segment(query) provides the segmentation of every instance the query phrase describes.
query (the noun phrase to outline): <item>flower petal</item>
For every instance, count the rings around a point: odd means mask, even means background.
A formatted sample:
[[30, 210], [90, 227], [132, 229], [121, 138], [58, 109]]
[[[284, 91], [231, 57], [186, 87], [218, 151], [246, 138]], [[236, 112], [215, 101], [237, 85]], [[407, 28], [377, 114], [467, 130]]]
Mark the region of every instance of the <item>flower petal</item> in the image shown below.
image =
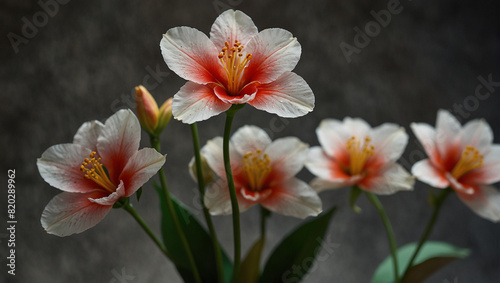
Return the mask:
[[293, 70], [300, 58], [301, 51], [301, 47], [296, 38], [289, 32], [283, 29], [275, 28], [263, 30], [250, 40], [246, 48], [247, 52], [253, 54], [243, 75], [243, 80], [247, 82], [257, 82], [264, 84], [274, 81], [284, 73]]
[[436, 165], [441, 164], [441, 160], [436, 144], [436, 130], [431, 126], [427, 124], [423, 123], [412, 123], [411, 128], [413, 132], [417, 138], [432, 162]]
[[308, 145], [302, 142], [297, 137], [288, 137], [286, 138], [281, 138], [276, 140], [269, 145], [264, 152], [269, 158], [271, 162], [270, 165], [272, 169], [271, 174], [273, 178], [272, 182], [281, 182], [294, 176], [301, 171], [308, 156]]
[[188, 27], [177, 27], [168, 30], [161, 40], [160, 45], [163, 57], [169, 68], [182, 78], [200, 84], [205, 84], [213, 82], [217, 82], [226, 81], [226, 75], [219, 61], [218, 55], [220, 51], [206, 35], [196, 29]]
[[[209, 140], [205, 146], [201, 150], [201, 154], [206, 160], [210, 168], [219, 176], [224, 179], [226, 179], [225, 167], [224, 163], [223, 154], [223, 139], [220, 137], [216, 137], [216, 138]], [[230, 145], [229, 149], [230, 153], [230, 157], [231, 167], [233, 178], [237, 178], [241, 173], [242, 164], [241, 163], [241, 155], [236, 151], [234, 147]]]
[[107, 196], [95, 199], [90, 197], [88, 198], [91, 202], [106, 206], [113, 206], [120, 198], [125, 196], [125, 190], [123, 181], [120, 181], [120, 183], [115, 192], [112, 193]]
[[415, 180], [403, 167], [396, 163], [392, 163], [383, 168], [378, 174], [365, 177], [359, 184], [360, 188], [373, 193], [377, 194], [386, 195], [395, 193], [401, 190], [413, 190]]
[[273, 186], [267, 189], [272, 190], [272, 194], [260, 202], [265, 207], [270, 210], [284, 215], [297, 217], [302, 219], [311, 216], [316, 216], [322, 212], [322, 204], [321, 200], [315, 191], [304, 182], [296, 178], [292, 178], [285, 182]]
[[346, 178], [342, 179], [329, 180], [320, 178], [315, 178], [310, 182], [310, 186], [318, 193], [323, 191], [325, 190], [336, 189], [345, 187], [352, 186], [359, 183], [363, 178], [364, 177], [360, 175], [356, 175], [354, 176], [347, 176]]
[[211, 117], [219, 114], [227, 110], [231, 107], [231, 104], [225, 103], [218, 98], [214, 93], [212, 89], [206, 86], [191, 82], [187, 82], [174, 97], [172, 105], [172, 113], [175, 118], [176, 119], [188, 124], [205, 120]]
[[493, 133], [489, 125], [483, 120], [477, 120], [472, 120], [465, 124], [461, 132], [462, 142], [462, 148], [465, 148], [467, 146], [472, 146], [479, 150], [482, 155], [486, 154], [490, 151], [491, 145], [493, 141]]
[[92, 191], [99, 187], [97, 184], [92, 181], [84, 178], [85, 174], [80, 171], [80, 167], [85, 158], [89, 157], [91, 150], [80, 145], [72, 144], [59, 144], [51, 147], [44, 152], [41, 157], [37, 160], [37, 164], [40, 174], [45, 181], [52, 186], [63, 191], [80, 193]]
[[312, 111], [314, 107], [315, 99], [313, 92], [303, 78], [292, 72], [286, 72], [276, 80], [270, 83], [259, 86], [256, 98], [248, 103], [258, 109], [284, 117], [297, 117], [302, 116]]
[[91, 122], [86, 122], [80, 127], [75, 135], [73, 140], [73, 144], [78, 144], [93, 151], [97, 151], [97, 140], [104, 126], [101, 122], [97, 121], [89, 121]]
[[389, 162], [393, 162], [399, 159], [403, 153], [406, 147], [408, 140], [408, 134], [406, 134], [405, 129], [395, 124], [385, 123], [373, 129], [370, 136], [373, 144], [375, 148], [374, 160], [376, 160], [378, 156], [383, 158], [384, 163]]
[[[209, 210], [210, 214], [215, 215], [228, 215], [232, 213], [232, 209], [231, 202], [228, 185], [226, 179], [219, 179], [207, 190], [204, 197], [204, 201], [205, 205]], [[240, 213], [245, 211], [256, 203], [252, 201], [248, 200], [241, 196], [239, 192], [239, 188], [236, 188], [238, 203]]]
[[210, 39], [216, 47], [221, 49], [225, 46], [225, 42], [228, 42], [231, 46], [237, 39], [244, 47], [252, 37], [258, 34], [258, 30], [251, 18], [241, 11], [228, 10], [224, 12], [217, 18], [212, 26], [210, 34]]
[[456, 193], [462, 201], [478, 215], [484, 218], [494, 222], [500, 222], [500, 194], [497, 189], [492, 186], [486, 185], [476, 187], [474, 195], [470, 195], [461, 193]]
[[56, 195], [47, 205], [42, 213], [41, 222], [43, 227], [48, 233], [63, 237], [76, 233], [80, 233], [94, 226], [102, 220], [107, 214], [111, 210], [112, 206], [106, 206], [91, 202], [88, 198], [98, 199], [106, 196], [105, 192], [95, 191], [94, 192], [84, 193], [70, 193], [66, 192]]
[[258, 150], [264, 151], [267, 146], [271, 144], [271, 140], [267, 133], [262, 129], [258, 127], [246, 125], [238, 129], [233, 135], [230, 140], [232, 145], [236, 149], [239, 154], [244, 155], [250, 152], [254, 152]]
[[128, 161], [128, 159], [134, 155], [139, 147], [141, 132], [141, 128], [138, 119], [131, 110], [127, 109], [128, 110], [120, 110], [106, 120], [104, 127], [98, 139], [97, 147], [98, 153], [102, 159], [102, 163], [107, 169], [111, 180], [116, 184], [120, 181], [118, 177]]
[[334, 119], [323, 119], [316, 130], [317, 136], [320, 144], [325, 152], [327, 154], [343, 164], [349, 164], [349, 156], [346, 149], [346, 144], [348, 139], [352, 137], [352, 133], [347, 129], [341, 121]]
[[342, 181], [347, 179], [351, 177], [343, 171], [341, 165], [333, 158], [329, 157], [321, 147], [316, 146], [309, 149], [308, 159], [305, 164], [306, 168], [313, 174], [323, 179], [334, 181]]
[[461, 132], [461, 126], [458, 120], [451, 114], [445, 110], [439, 110], [436, 125], [436, 142], [439, 153], [443, 162], [442, 164], [443, 168], [447, 170], [451, 170], [456, 163], [460, 157], [462, 150], [459, 137], [460, 137], [459, 133]]
[[430, 159], [424, 159], [414, 164], [411, 169], [412, 174], [419, 180], [434, 187], [439, 188], [447, 188], [450, 184], [446, 177], [445, 172], [443, 172], [431, 163]]
[[215, 94], [219, 99], [225, 103], [232, 104], [243, 104], [253, 100], [256, 97], [257, 89], [254, 85], [249, 85], [251, 86], [247, 87], [243, 90], [242, 91], [239, 96], [234, 96], [228, 95], [226, 91], [221, 87], [219, 86], [215, 86], [213, 90]]
[[120, 181], [124, 183], [125, 193], [126, 198], [131, 195], [136, 191], [153, 176], [155, 175], [165, 162], [165, 156], [161, 154], [154, 149], [150, 148], [143, 148], [135, 153], [128, 161], [119, 178]]

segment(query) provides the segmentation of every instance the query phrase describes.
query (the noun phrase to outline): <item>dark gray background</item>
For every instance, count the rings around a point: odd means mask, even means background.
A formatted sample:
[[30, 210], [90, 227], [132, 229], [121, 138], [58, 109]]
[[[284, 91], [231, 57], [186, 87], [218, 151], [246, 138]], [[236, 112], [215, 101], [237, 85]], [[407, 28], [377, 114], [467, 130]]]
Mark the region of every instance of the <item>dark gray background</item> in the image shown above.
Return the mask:
[[[323, 118], [362, 117], [374, 126], [390, 121], [408, 128], [412, 121], [434, 124], [437, 110], [469, 102], [466, 120], [484, 117], [495, 131], [495, 142], [499, 143], [499, 89], [495, 88], [491, 96], [472, 105], [479, 75], [500, 82], [499, 57], [499, 1], [401, 1], [402, 11], [391, 20], [349, 64], [339, 48], [341, 41], [353, 45], [356, 27], [364, 28], [366, 23], [374, 19], [370, 12], [386, 9], [388, 1], [276, 1], [222, 0], [218, 1], [74, 1], [59, 6], [59, 11], [39, 28], [26, 44], [19, 44], [17, 54], [6, 37], [9, 32], [22, 36], [23, 16], [33, 23], [33, 15], [43, 10], [36, 1], [2, 1], [1, 81], [2, 147], [1, 180], [6, 188], [6, 169], [15, 169], [17, 186], [16, 277], [6, 276], [6, 229], [1, 230], [1, 269], [4, 282], [114, 282], [114, 274], [123, 272], [135, 278], [132, 282], [180, 282], [172, 263], [168, 262], [126, 212], [115, 209], [97, 226], [81, 234], [63, 238], [45, 234], [39, 220], [43, 208], [58, 191], [45, 183], [39, 175], [35, 162], [44, 150], [54, 144], [69, 142], [82, 122], [95, 119], [103, 120], [119, 108], [133, 107], [131, 90], [157, 68], [163, 73], [150, 90], [159, 102], [173, 95], [185, 82], [165, 67], [159, 48], [160, 36], [171, 27], [187, 25], [207, 33], [220, 10], [214, 3], [225, 3], [225, 8], [240, 9], [252, 17], [259, 30], [272, 27], [280, 27], [291, 31], [302, 45], [302, 57], [295, 71], [309, 83], [316, 96], [315, 111], [301, 118], [282, 120], [247, 106], [236, 117], [234, 129], [247, 123], [274, 129], [273, 137], [296, 136], [311, 145], [318, 145], [314, 130]], [[365, 197], [358, 201], [364, 213], [357, 215], [347, 207], [348, 189], [321, 193], [325, 209], [336, 205], [340, 208], [326, 234], [337, 247], [304, 282], [368, 282], [378, 263], [388, 255], [389, 249], [381, 221]], [[471, 257], [454, 262], [431, 277], [427, 282], [500, 282], [500, 226], [476, 216], [453, 195], [446, 202], [431, 239], [444, 241], [472, 250]], [[392, 221], [399, 246], [417, 240], [430, 216], [426, 187], [418, 182], [414, 192], [405, 192], [381, 198]], [[162, 151], [167, 154], [166, 168], [171, 191], [193, 208], [195, 187], [186, 170], [192, 151], [189, 126], [173, 121], [163, 134]], [[298, 219], [274, 215], [268, 222], [269, 235], [263, 256], [267, 257], [283, 236], [302, 222]], [[137, 208], [154, 230], [159, 232], [159, 212], [155, 193], [149, 183]], [[241, 214], [244, 255], [259, 233], [258, 208]], [[222, 135], [224, 114], [199, 124], [202, 144], [214, 136]], [[232, 255], [231, 217], [214, 217], [219, 237], [228, 254]], [[406, 166], [424, 157], [411, 132], [409, 145], [402, 159]], [[6, 214], [6, 193], [1, 198], [2, 220]], [[300, 176], [308, 182], [312, 177], [305, 169]], [[143, 147], [149, 144], [143, 135]]]

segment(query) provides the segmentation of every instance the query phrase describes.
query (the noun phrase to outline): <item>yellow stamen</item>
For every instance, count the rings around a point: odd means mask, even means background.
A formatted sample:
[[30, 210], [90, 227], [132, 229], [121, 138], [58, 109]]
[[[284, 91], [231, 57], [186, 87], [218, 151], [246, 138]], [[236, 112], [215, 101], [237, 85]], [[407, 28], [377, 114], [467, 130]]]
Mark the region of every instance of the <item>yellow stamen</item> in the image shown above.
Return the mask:
[[267, 154], [263, 154], [259, 149], [255, 152], [246, 153], [243, 157], [244, 168], [250, 187], [251, 191], [260, 191], [263, 189], [264, 181], [271, 171], [270, 160]]
[[350, 161], [348, 170], [351, 175], [357, 175], [362, 172], [366, 162], [374, 153], [375, 147], [372, 145], [370, 145], [371, 140], [367, 135], [362, 146], [360, 142], [357, 138], [353, 136], [347, 142], [346, 147], [350, 157]]
[[[79, 170], [85, 173], [84, 177], [93, 181], [99, 185], [103, 188], [111, 193], [115, 192], [116, 186], [109, 178], [101, 162], [100, 163], [101, 158], [95, 158], [97, 152], [92, 152], [89, 157], [90, 158], [85, 158]], [[90, 164], [90, 168], [86, 167]]]
[[455, 166], [452, 171], [452, 176], [458, 180], [462, 176], [468, 172], [475, 169], [479, 168], [483, 166], [483, 157], [477, 149], [472, 146], [466, 146], [462, 153], [461, 158]]
[[233, 47], [229, 48], [229, 43], [225, 41], [225, 48], [224, 46], [218, 56], [227, 74], [228, 78], [228, 83], [226, 91], [230, 95], [237, 95], [242, 87], [242, 83], [241, 78], [243, 72], [252, 56], [249, 52], [245, 57], [242, 51], [244, 48], [239, 41], [235, 40]]

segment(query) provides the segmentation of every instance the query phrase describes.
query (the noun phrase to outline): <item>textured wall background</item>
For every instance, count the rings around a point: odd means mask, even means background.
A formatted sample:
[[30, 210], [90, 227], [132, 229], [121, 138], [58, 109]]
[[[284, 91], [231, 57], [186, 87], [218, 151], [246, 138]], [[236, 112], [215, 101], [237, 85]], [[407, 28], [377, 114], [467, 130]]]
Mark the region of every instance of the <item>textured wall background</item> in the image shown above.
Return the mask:
[[[499, 1], [401, 1], [402, 10], [357, 54], [352, 54], [348, 63], [339, 46], [342, 41], [354, 46], [355, 27], [361, 28], [374, 19], [370, 12], [387, 9], [388, 1], [269, 1], [231, 0], [209, 1], [68, 1], [58, 6], [58, 11], [44, 18], [42, 6], [35, 1], [4, 1], [0, 4], [1, 34], [2, 135], [0, 141], [2, 152], [0, 180], [5, 188], [7, 169], [16, 169], [17, 190], [16, 277], [6, 275], [6, 229], [0, 230], [2, 282], [114, 282], [114, 274], [123, 272], [134, 277], [133, 282], [180, 282], [172, 263], [167, 261], [132, 219], [124, 211], [114, 210], [99, 225], [79, 235], [61, 238], [45, 234], [39, 221], [43, 208], [58, 191], [42, 181], [35, 164], [36, 159], [49, 146], [70, 141], [78, 128], [84, 121], [96, 119], [103, 120], [119, 108], [134, 107], [131, 90], [150, 76], [151, 91], [160, 102], [173, 95], [185, 82], [165, 67], [159, 48], [160, 36], [171, 27], [187, 25], [207, 33], [221, 9], [230, 8], [239, 9], [251, 16], [259, 29], [279, 27], [292, 31], [302, 45], [303, 53], [295, 72], [304, 77], [316, 94], [316, 109], [308, 115], [297, 119], [282, 120], [247, 106], [238, 114], [233, 129], [245, 124], [254, 124], [267, 129], [274, 122], [280, 128], [273, 137], [296, 136], [313, 146], [318, 144], [314, 130], [323, 118], [362, 117], [373, 125], [392, 121], [407, 128], [413, 120], [434, 124], [437, 110], [441, 108], [453, 110], [454, 104], [468, 107], [464, 113], [454, 112], [463, 121], [483, 116], [494, 129], [496, 143], [500, 142], [499, 88], [495, 87], [488, 99], [473, 99], [479, 76], [500, 82], [499, 57]], [[338, 246], [325, 261], [318, 263], [317, 270], [306, 278], [305, 282], [368, 282], [378, 263], [388, 255], [389, 249], [381, 221], [365, 197], [358, 201], [364, 212], [358, 216], [347, 207], [348, 189], [321, 193], [325, 209], [338, 204], [339, 208], [326, 235]], [[469, 258], [454, 262], [433, 276], [428, 282], [498, 282], [500, 278], [500, 225], [478, 218], [454, 196], [447, 200], [431, 239], [445, 241], [473, 250]], [[392, 221], [399, 246], [417, 240], [430, 216], [430, 208], [426, 205], [427, 188], [419, 182], [414, 191], [381, 198]], [[167, 155], [167, 172], [172, 192], [192, 208], [195, 183], [188, 177], [187, 164], [192, 155], [189, 127], [178, 122], [171, 122], [163, 136], [162, 149]], [[285, 234], [301, 223], [298, 219], [274, 215], [268, 222], [269, 235], [265, 250], [265, 258]], [[151, 226], [159, 233], [159, 214], [156, 196], [149, 184], [137, 208]], [[258, 208], [242, 214], [244, 255], [259, 233]], [[224, 115], [199, 123], [202, 143], [217, 135], [222, 135]], [[215, 223], [225, 250], [232, 256], [231, 217], [215, 217]], [[411, 138], [403, 160], [410, 164], [422, 158], [414, 136], [410, 133]], [[6, 36], [10, 32], [26, 37], [17, 47], [13, 47]], [[1, 193], [2, 220], [6, 214], [6, 193]], [[38, 24], [37, 31], [25, 29], [27, 21]], [[308, 181], [313, 177], [305, 170], [299, 175]]]

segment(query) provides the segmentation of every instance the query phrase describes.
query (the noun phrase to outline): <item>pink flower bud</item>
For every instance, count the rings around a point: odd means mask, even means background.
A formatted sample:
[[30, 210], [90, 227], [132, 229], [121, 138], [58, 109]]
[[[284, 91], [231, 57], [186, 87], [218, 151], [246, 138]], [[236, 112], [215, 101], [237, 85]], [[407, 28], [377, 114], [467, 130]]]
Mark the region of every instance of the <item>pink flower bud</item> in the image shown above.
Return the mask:
[[136, 92], [136, 107], [137, 115], [141, 125], [148, 133], [153, 134], [157, 126], [159, 118], [159, 111], [158, 106], [155, 100], [146, 88], [141, 85], [135, 88]]

